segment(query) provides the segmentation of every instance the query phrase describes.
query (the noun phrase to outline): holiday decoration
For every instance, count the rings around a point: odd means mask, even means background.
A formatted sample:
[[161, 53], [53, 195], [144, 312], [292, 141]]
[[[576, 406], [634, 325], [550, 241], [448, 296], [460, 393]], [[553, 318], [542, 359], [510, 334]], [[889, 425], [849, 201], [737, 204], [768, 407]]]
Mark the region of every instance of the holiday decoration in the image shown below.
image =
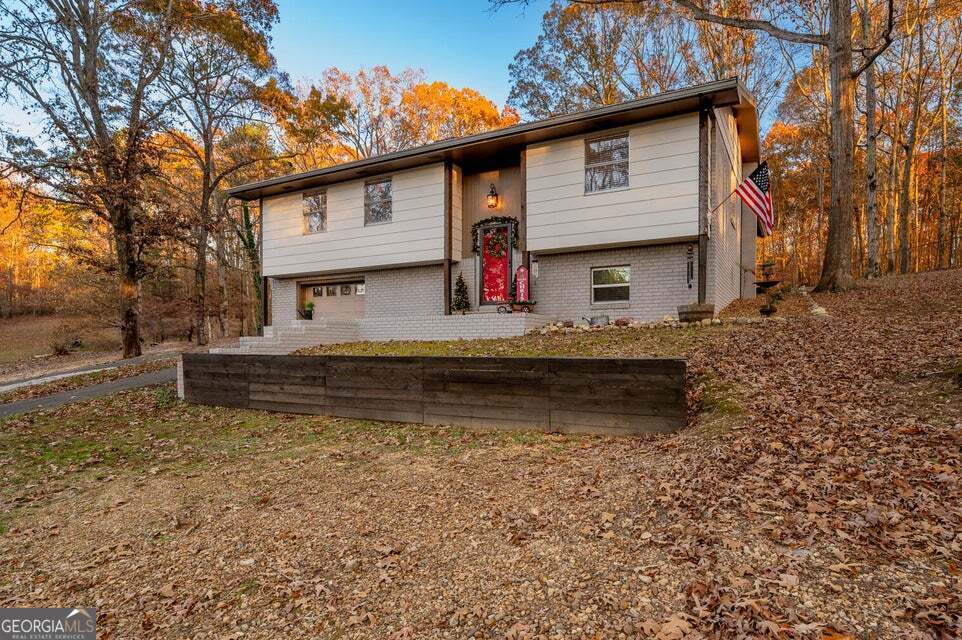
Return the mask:
[[528, 269], [523, 265], [517, 267], [515, 279], [516, 284], [515, 293], [515, 298], [520, 301], [527, 301], [529, 298], [529, 280]]
[[462, 274], [459, 273], [456, 281], [454, 295], [452, 302], [452, 310], [464, 314], [465, 312], [470, 310], [470, 306], [469, 296], [466, 284]]
[[483, 236], [482, 267], [482, 303], [493, 303], [504, 302], [510, 299], [510, 258], [508, 254], [508, 241], [509, 229], [506, 225], [485, 229]]
[[475, 222], [472, 226], [472, 251], [475, 253], [481, 253], [481, 246], [480, 231], [481, 227], [486, 227], [503, 225], [511, 227], [511, 243], [513, 248], [518, 248], [518, 235], [517, 231], [519, 222], [517, 218], [509, 216], [492, 216]]

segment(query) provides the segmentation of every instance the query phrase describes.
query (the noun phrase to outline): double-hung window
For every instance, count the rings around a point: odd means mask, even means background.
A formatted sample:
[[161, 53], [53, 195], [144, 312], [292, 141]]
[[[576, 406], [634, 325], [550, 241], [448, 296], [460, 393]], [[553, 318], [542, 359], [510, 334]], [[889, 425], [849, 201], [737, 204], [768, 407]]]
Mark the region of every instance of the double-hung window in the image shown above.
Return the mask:
[[585, 140], [585, 193], [592, 193], [625, 188], [629, 187], [629, 141], [628, 132]]
[[304, 193], [302, 201], [302, 208], [305, 234], [312, 234], [326, 231], [327, 223], [327, 200], [326, 191], [316, 191]]
[[364, 218], [364, 225], [371, 225], [392, 222], [392, 182], [390, 178], [365, 183]]
[[618, 302], [627, 302], [630, 298], [630, 266], [595, 267], [591, 271], [591, 304], [600, 304]]

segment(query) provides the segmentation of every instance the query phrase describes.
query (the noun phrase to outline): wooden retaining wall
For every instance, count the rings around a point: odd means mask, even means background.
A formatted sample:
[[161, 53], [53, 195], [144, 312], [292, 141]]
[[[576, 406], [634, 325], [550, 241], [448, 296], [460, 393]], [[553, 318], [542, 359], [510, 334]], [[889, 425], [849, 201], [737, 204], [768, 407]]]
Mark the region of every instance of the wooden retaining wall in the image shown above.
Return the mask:
[[183, 354], [184, 399], [201, 404], [367, 419], [486, 428], [542, 430], [575, 433], [633, 434], [676, 430], [686, 424], [685, 374], [686, 362], [682, 359], [495, 358], [462, 357], [283, 356], [216, 354]]

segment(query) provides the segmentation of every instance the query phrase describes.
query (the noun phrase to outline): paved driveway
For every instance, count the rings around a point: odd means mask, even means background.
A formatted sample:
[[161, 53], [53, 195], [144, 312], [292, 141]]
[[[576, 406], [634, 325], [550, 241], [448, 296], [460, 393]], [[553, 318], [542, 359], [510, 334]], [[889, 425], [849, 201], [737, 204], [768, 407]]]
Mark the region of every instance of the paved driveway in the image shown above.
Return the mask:
[[169, 368], [150, 372], [131, 377], [106, 382], [42, 397], [23, 400], [0, 406], [0, 418], [16, 414], [42, 409], [52, 409], [73, 401], [103, 396], [125, 390], [166, 383], [176, 379], [176, 367]]

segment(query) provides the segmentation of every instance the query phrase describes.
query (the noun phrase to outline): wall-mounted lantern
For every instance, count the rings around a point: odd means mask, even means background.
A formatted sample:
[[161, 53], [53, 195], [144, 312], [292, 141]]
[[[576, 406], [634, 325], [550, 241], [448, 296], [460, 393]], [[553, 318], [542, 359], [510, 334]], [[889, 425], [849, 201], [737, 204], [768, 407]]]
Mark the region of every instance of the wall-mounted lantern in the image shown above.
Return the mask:
[[498, 204], [498, 195], [494, 184], [493, 183], [490, 185], [490, 189], [486, 197], [487, 207], [492, 209], [497, 208]]

